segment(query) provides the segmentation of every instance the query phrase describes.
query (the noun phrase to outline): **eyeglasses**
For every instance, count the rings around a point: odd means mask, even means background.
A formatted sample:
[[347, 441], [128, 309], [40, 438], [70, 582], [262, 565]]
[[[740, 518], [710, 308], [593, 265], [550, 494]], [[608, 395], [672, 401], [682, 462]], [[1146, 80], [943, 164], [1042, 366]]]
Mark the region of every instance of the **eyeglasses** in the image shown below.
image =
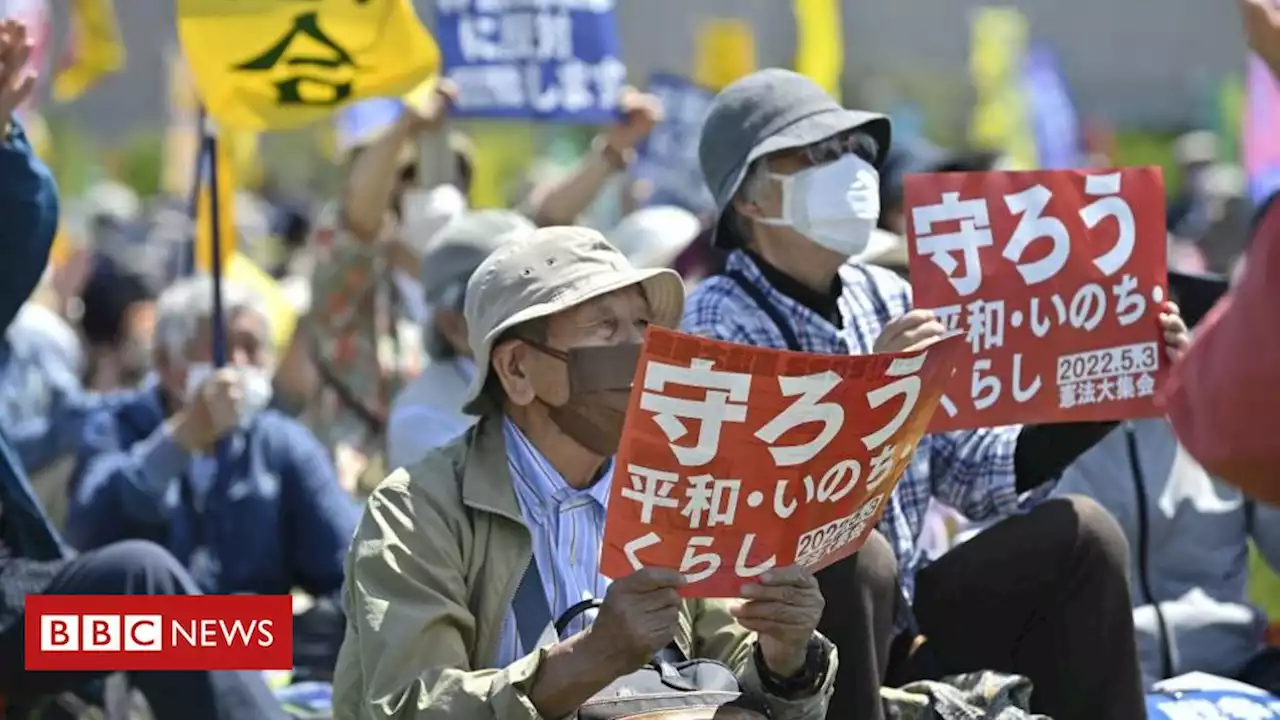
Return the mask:
[[844, 135], [826, 139], [815, 144], [803, 148], [803, 157], [812, 165], [819, 165], [831, 162], [845, 155], [854, 154], [868, 162], [873, 162], [878, 152], [878, 146], [875, 140], [869, 135], [863, 132], [854, 131]]

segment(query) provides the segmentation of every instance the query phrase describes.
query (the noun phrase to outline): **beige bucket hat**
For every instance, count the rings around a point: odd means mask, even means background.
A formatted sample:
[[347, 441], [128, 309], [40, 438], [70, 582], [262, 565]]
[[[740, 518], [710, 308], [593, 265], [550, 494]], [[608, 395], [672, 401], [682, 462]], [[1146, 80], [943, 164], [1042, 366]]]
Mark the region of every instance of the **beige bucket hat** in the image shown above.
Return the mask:
[[464, 306], [471, 348], [477, 370], [463, 411], [476, 416], [490, 409], [482, 393], [489, 375], [491, 351], [495, 342], [509, 329], [532, 320], [547, 317], [622, 288], [639, 284], [645, 293], [656, 325], [677, 328], [683, 312], [685, 287], [679, 274], [669, 269], [637, 269], [597, 231], [588, 228], [564, 226], [543, 228], [506, 238], [501, 247], [485, 259], [468, 281]]

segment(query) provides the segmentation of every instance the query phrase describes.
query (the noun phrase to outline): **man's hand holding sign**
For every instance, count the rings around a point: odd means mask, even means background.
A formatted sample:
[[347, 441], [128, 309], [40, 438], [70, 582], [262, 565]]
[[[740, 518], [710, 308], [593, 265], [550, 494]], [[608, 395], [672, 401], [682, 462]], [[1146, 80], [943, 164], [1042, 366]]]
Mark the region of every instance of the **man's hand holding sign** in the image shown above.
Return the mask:
[[1188, 346], [1187, 330], [1167, 292], [1162, 179], [1157, 169], [1127, 169], [1104, 173], [1069, 171], [916, 175], [906, 178], [906, 203], [910, 210], [911, 276], [916, 304], [931, 311], [945, 330], [963, 332], [972, 353], [951, 380], [931, 432], [1005, 424], [1111, 420], [1159, 415], [1154, 396], [1170, 365]]
[[958, 339], [934, 340], [926, 351], [854, 357], [801, 354], [731, 344], [650, 328], [637, 374], [616, 467], [601, 564], [603, 573], [617, 579], [647, 566], [676, 569], [686, 582], [678, 589], [684, 597], [745, 597], [748, 601], [736, 612], [744, 625], [763, 634], [762, 653], [775, 651], [784, 665], [797, 661], [793, 639], [808, 636], [823, 606], [811, 573], [855, 552], [884, 512], [890, 493], [910, 460], [962, 345]]

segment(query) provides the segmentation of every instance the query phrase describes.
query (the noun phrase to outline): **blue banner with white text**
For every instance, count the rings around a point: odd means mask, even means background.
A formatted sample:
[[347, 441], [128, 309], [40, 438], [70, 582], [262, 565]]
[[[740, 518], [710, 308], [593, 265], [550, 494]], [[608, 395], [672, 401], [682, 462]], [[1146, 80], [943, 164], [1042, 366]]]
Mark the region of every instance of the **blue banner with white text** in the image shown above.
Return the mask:
[[1264, 693], [1256, 694], [1231, 690], [1193, 690], [1177, 692], [1155, 693], [1147, 695], [1148, 720], [1267, 720], [1280, 717], [1280, 698]]
[[650, 79], [648, 91], [662, 102], [663, 118], [637, 150], [637, 159], [632, 171], [633, 179], [650, 183], [653, 190], [648, 205], [678, 205], [696, 213], [714, 211], [714, 200], [704, 181], [698, 156], [698, 147], [703, 124], [715, 93], [680, 76], [668, 74], [655, 74]]
[[434, 33], [441, 50], [445, 75], [458, 85], [459, 97], [453, 114], [457, 117], [528, 119], [595, 125], [609, 124], [616, 118], [619, 100], [626, 78], [614, 10], [616, 0], [438, 0]]

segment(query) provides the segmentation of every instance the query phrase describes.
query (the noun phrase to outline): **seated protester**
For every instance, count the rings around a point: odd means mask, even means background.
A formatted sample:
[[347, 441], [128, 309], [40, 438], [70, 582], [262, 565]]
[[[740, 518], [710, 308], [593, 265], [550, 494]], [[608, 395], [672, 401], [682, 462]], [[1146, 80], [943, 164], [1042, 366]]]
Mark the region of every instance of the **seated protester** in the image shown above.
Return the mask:
[[[1063, 469], [1111, 429], [1114, 423], [1012, 426], [925, 436], [878, 525], [897, 554], [897, 577], [863, 576], [877, 591], [889, 585], [889, 600], [850, 579], [841, 564], [816, 573], [829, 607], [818, 628], [838, 646], [843, 660], [831, 705], [831, 717], [881, 718], [879, 687], [888, 680], [903, 682], [979, 670], [1011, 672], [1028, 677], [1035, 685], [1031, 709], [1059, 720], [1134, 718], [1145, 714], [1126, 577], [1127, 551], [1119, 526], [1097, 503], [1080, 497], [1038, 505]], [[884, 116], [843, 109], [809, 79], [786, 70], [768, 69], [751, 74], [720, 91], [707, 116], [700, 143], [701, 168], [720, 210], [713, 241], [731, 251], [724, 276], [708, 278], [689, 295], [683, 325], [684, 330], [742, 344], [827, 354], [860, 354], [921, 349], [947, 332], [928, 310], [911, 310], [911, 286], [894, 272], [860, 262], [879, 217], [878, 167], [889, 148], [890, 126]], [[930, 499], [936, 499], [975, 520], [1009, 518], [925, 568], [918, 542]], [[1171, 303], [1161, 317], [1171, 358], [1188, 344], [1185, 328]]]
[[[1252, 539], [1271, 568], [1280, 568], [1280, 508], [1249, 500], [1236, 489], [1216, 482], [1179, 444], [1167, 419], [1155, 418], [1127, 422], [1081, 456], [1065, 473], [1055, 493], [1078, 493], [1094, 498], [1118, 519], [1133, 551], [1134, 620], [1145, 685], [1196, 670], [1242, 680], [1280, 694], [1274, 657], [1262, 656], [1268, 619], [1248, 598], [1248, 541]], [[1170, 272], [1170, 292], [1193, 327], [1227, 289], [1227, 281]]]
[[[1280, 177], [1264, 172], [1253, 183], [1251, 194], [1259, 203], [1257, 227], [1250, 242], [1247, 262], [1239, 272], [1239, 281], [1199, 331], [1198, 340], [1182, 362], [1174, 366], [1163, 393], [1170, 421], [1186, 449], [1218, 478], [1262, 500], [1280, 504], [1280, 486], [1275, 479], [1280, 459], [1280, 446], [1275, 442], [1274, 429], [1277, 416], [1276, 373], [1280, 352], [1275, 309], [1280, 290], [1280, 191], [1275, 185]], [[1249, 46], [1268, 67], [1273, 77], [1280, 80], [1280, 11], [1271, 0], [1240, 0]]]
[[63, 527], [66, 515], [66, 492], [86, 418], [98, 409], [112, 406], [121, 399], [86, 392], [80, 381], [85, 359], [78, 335], [58, 314], [35, 301], [27, 301], [0, 340], [0, 421], [26, 470], [38, 497], [55, 527]]
[[[510, 241], [480, 264], [468, 285], [464, 310], [478, 373], [468, 391], [466, 410], [481, 417], [477, 425], [457, 440], [387, 477], [369, 499], [348, 560], [345, 605], [348, 626], [334, 681], [335, 717], [354, 719], [492, 718], [506, 720], [566, 717], [615, 680], [638, 669], [674, 640], [687, 657], [719, 660], [736, 672], [743, 691], [767, 704], [779, 720], [823, 718], [836, 658], [829, 643], [813, 630], [823, 603], [815, 582], [803, 568], [776, 569], [743, 591], [748, 601], [681, 601], [677, 591], [684, 578], [674, 571], [649, 567], [611, 583], [598, 572], [607, 501], [623, 419], [616, 402], [625, 402], [645, 325], [673, 326], [679, 320], [684, 292], [681, 279], [670, 270], [635, 270], [597, 231], [553, 226]], [[522, 642], [512, 598], [531, 562], [553, 618], [585, 598], [604, 598], [594, 622], [573, 621], [569, 638], [537, 648]], [[619, 392], [577, 394], [571, 390], [583, 370], [606, 372]]]
[[106, 396], [86, 392], [81, 380], [85, 358], [74, 330], [55, 313], [40, 305], [28, 302], [0, 340], [0, 420], [28, 473], [39, 473], [60, 460], [74, 454], [83, 433], [85, 420], [100, 409], [112, 407], [120, 402], [121, 396]]
[[153, 335], [155, 303], [158, 292], [156, 281], [121, 268], [108, 257], [97, 256], [93, 270], [78, 299], [81, 309], [79, 324], [88, 347], [88, 362], [83, 376], [88, 389], [99, 391], [136, 388], [151, 369], [150, 339]]
[[[173, 595], [198, 593], [192, 580], [168, 553], [152, 544], [141, 542], [116, 543], [73, 558], [40, 508], [22, 466], [7, 437], [10, 425], [0, 422], [0, 713], [19, 713], [45, 696], [80, 690], [102, 673], [25, 672], [25, 597], [30, 594], [126, 594]], [[9, 117], [35, 86], [34, 76], [19, 77], [30, 50], [24, 25], [12, 20], [0, 21], [0, 119], [0, 164], [0, 217], [5, 218], [4, 242], [0, 244], [0, 330], [7, 330], [42, 275], [58, 222], [59, 208], [57, 188], [50, 172], [35, 156], [20, 126]], [[285, 718], [258, 672], [131, 672], [131, 683], [144, 694], [156, 720], [241, 720], [245, 718]]]
[[514, 233], [531, 231], [536, 226], [521, 214], [503, 210], [483, 210], [464, 214], [445, 226], [423, 255], [421, 281], [426, 317], [422, 338], [429, 361], [419, 376], [410, 382], [393, 402], [387, 429], [387, 455], [389, 468], [404, 467], [420, 459], [431, 450], [446, 444], [469, 428], [475, 421], [475, 417], [464, 413], [462, 408], [475, 373], [463, 308], [467, 282], [480, 263]]
[[[87, 550], [129, 538], [150, 539], [165, 546], [186, 565], [205, 592], [281, 594], [298, 587], [318, 597], [338, 591], [342, 581], [342, 560], [359, 512], [339, 487], [328, 453], [301, 423], [264, 407], [268, 404], [274, 350], [262, 303], [239, 285], [224, 283], [222, 294], [227, 321], [226, 342], [230, 366], [215, 371], [210, 364], [213, 351], [212, 280], [202, 276], [181, 280], [162, 293], [157, 308], [155, 359], [158, 381], [137, 392], [130, 404], [98, 415], [87, 430], [68, 521], [68, 538], [77, 549]], [[225, 442], [225, 464], [220, 469], [215, 448]]]

